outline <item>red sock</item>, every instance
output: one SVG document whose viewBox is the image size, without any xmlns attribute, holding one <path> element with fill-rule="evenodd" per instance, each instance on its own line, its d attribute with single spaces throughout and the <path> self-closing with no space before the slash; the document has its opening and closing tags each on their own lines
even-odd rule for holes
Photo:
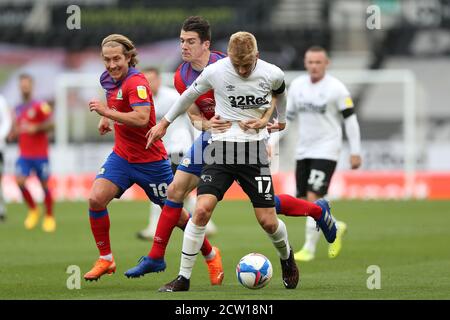
<svg viewBox="0 0 450 320">
<path fill-rule="evenodd" d="M 109 234 L 110 223 L 108 211 L 106 208 L 102 210 L 97 210 L 89 209 L 90 223 L 92 232 L 96 242 L 96 244 L 101 256 L 111 254 L 111 250 Z"/>
<path fill-rule="evenodd" d="M 316 220 L 320 219 L 322 212 L 321 207 L 314 203 L 285 194 L 275 196 L 276 208 L 278 214 L 282 214 L 288 216 L 310 216 Z"/>
<path fill-rule="evenodd" d="M 161 213 L 157 226 L 155 233 L 153 244 L 148 256 L 153 259 L 160 259 L 164 258 L 167 245 L 173 230 L 177 224 L 180 217 L 183 206 L 183 204 L 173 202 L 169 200 L 166 200 Z"/>
<path fill-rule="evenodd" d="M 44 190 L 45 196 L 44 201 L 46 209 L 46 215 L 49 216 L 53 216 L 53 200 L 52 195 L 49 189 L 45 189 L 47 190 Z"/>
<path fill-rule="evenodd" d="M 211 253 L 212 249 L 212 247 L 209 241 L 205 235 L 204 241 L 202 245 L 201 250 L 203 256 L 206 256 Z"/>
<path fill-rule="evenodd" d="M 29 208 L 34 209 L 36 208 L 36 205 L 33 199 L 33 198 L 30 193 L 26 187 L 21 187 L 20 189 L 22 193 L 23 198 Z"/>
</svg>

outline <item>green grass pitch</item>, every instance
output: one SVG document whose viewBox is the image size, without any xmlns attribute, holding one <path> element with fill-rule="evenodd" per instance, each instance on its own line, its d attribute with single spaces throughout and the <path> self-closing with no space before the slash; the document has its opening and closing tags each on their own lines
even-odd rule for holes
<svg viewBox="0 0 450 320">
<path fill-rule="evenodd" d="M 0 299 L 197 299 L 202 300 L 219 299 L 226 300 L 265 299 L 269 300 L 338 299 L 450 299 L 450 201 L 333 201 L 332 206 L 333 213 L 337 218 L 347 222 L 349 228 L 341 255 L 333 261 L 327 257 L 327 245 L 322 235 L 315 261 L 300 264 L 301 282 L 296 290 L 285 290 L 282 284 L 279 260 L 268 238 L 257 223 L 248 202 L 222 202 L 212 217 L 219 228 L 219 233 L 210 240 L 221 249 L 226 277 L 222 286 L 210 287 L 206 266 L 202 257 L 198 257 L 191 281 L 191 291 L 179 293 L 158 293 L 157 288 L 176 277 L 179 268 L 182 234 L 180 230 L 175 230 L 168 248 L 166 258 L 168 266 L 164 273 L 150 274 L 138 279 L 128 279 L 122 274 L 129 268 L 135 265 L 139 257 L 147 253 L 152 244 L 137 239 L 134 234 L 147 223 L 149 207 L 147 203 L 137 202 L 114 201 L 110 206 L 112 248 L 118 266 L 116 274 L 102 277 L 98 282 L 88 283 L 81 279 L 81 289 L 68 290 L 66 283 L 70 274 L 65 273 L 69 265 L 80 266 L 82 276 L 91 266 L 98 255 L 88 222 L 87 204 L 81 202 L 56 204 L 57 230 L 55 234 L 45 234 L 39 227 L 27 232 L 22 225 L 26 212 L 24 205 L 14 204 L 8 205 L 8 220 L 0 225 Z M 270 259 L 274 268 L 273 278 L 266 288 L 251 291 L 241 286 L 236 279 L 235 266 L 240 258 L 250 252 L 261 252 Z M 302 246 L 304 237 L 304 218 L 281 217 L 287 224 L 291 244 L 296 251 Z M 371 275 L 366 271 L 370 265 L 379 266 L 381 273 L 381 289 L 367 289 L 367 280 Z"/>
</svg>

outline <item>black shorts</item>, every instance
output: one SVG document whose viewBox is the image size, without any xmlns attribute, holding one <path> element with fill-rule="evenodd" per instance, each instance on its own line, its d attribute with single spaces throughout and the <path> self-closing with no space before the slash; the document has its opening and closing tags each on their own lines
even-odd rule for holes
<svg viewBox="0 0 450 320">
<path fill-rule="evenodd" d="M 199 184 L 197 188 L 197 195 L 208 194 L 215 195 L 219 202 L 235 180 L 247 195 L 252 203 L 254 208 L 271 208 L 275 206 L 273 185 L 268 160 L 265 141 L 238 143 L 230 142 L 224 143 L 219 141 L 215 141 L 208 146 L 209 150 L 205 150 L 205 165 L 202 171 Z"/>
<path fill-rule="evenodd" d="M 297 198 L 306 197 L 307 191 L 311 191 L 321 197 L 325 196 L 327 193 L 331 179 L 336 167 L 337 162 L 336 161 L 321 159 L 304 159 L 300 160 L 297 160 L 296 167 Z"/>
</svg>

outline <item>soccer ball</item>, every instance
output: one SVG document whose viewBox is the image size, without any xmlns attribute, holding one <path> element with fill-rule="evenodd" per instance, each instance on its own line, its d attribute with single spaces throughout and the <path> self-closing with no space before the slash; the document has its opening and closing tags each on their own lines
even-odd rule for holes
<svg viewBox="0 0 450 320">
<path fill-rule="evenodd" d="M 245 287 L 251 289 L 257 289 L 261 288 L 265 286 L 269 283 L 272 276 L 273 269 L 271 263 L 268 258 L 261 254 L 257 253 L 251 253 L 241 258 L 236 268 L 236 274 L 239 282 Z"/>
</svg>

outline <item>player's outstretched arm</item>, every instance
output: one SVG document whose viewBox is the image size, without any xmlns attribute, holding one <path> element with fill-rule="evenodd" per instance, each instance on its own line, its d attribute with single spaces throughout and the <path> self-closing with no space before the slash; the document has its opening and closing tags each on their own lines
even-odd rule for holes
<svg viewBox="0 0 450 320">
<path fill-rule="evenodd" d="M 146 135 L 147 139 L 146 149 L 147 149 L 156 141 L 162 138 L 166 133 L 168 127 L 169 127 L 170 123 L 163 117 L 159 123 L 154 126 L 148 131 Z"/>
</svg>

